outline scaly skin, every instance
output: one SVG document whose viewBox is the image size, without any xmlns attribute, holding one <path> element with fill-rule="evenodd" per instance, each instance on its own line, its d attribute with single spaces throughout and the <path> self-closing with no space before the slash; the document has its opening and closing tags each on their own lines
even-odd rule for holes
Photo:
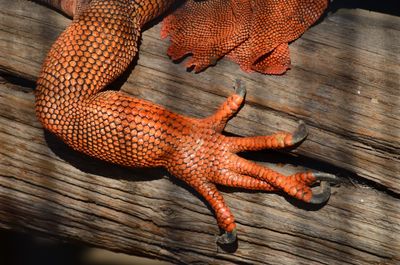
<svg viewBox="0 0 400 265">
<path fill-rule="evenodd" d="M 165 167 L 170 173 L 186 182 L 201 194 L 210 204 L 214 210 L 220 227 L 227 233 L 219 239 L 221 243 L 230 243 L 235 240 L 235 219 L 214 184 L 219 184 L 256 190 L 276 191 L 281 190 L 303 201 L 317 203 L 325 201 L 329 196 L 328 188 L 318 194 L 313 194 L 309 186 L 320 178 L 329 176 L 310 173 L 301 173 L 286 177 L 276 172 L 239 157 L 235 153 L 247 150 L 259 150 L 267 148 L 284 148 L 300 142 L 307 134 L 303 124 L 295 134 L 281 132 L 273 135 L 242 138 L 228 137 L 221 134 L 228 119 L 237 112 L 244 99 L 245 89 L 238 83 L 236 87 L 236 93 L 229 97 L 213 116 L 202 119 L 198 119 L 182 116 L 150 102 L 129 96 L 120 91 L 108 91 L 104 89 L 126 69 L 138 51 L 137 44 L 142 26 L 167 8 L 172 1 L 160 0 L 141 1 L 140 5 L 128 0 L 94 0 L 75 16 L 71 25 L 64 31 L 53 45 L 45 61 L 37 83 L 36 96 L 36 115 L 45 128 L 55 134 L 74 149 L 99 159 L 130 167 Z"/>
<path fill-rule="evenodd" d="M 268 74 L 283 74 L 290 66 L 290 60 L 288 43 L 296 39 L 319 18 L 328 5 L 328 0 L 287 0 L 283 1 L 275 0 L 208 0 L 204 1 L 188 0 L 176 10 L 163 20 L 162 37 L 170 36 L 171 44 L 168 53 L 173 60 L 178 59 L 187 54 L 191 54 L 192 58 L 187 62 L 186 67 L 193 67 L 197 73 L 210 65 L 215 64 L 217 60 L 225 55 L 230 59 L 239 64 L 242 69 L 247 72 L 256 71 Z"/>
</svg>

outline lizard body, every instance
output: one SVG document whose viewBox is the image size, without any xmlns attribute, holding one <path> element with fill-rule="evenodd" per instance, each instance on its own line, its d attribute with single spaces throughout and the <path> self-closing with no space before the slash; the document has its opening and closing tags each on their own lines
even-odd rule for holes
<svg viewBox="0 0 400 265">
<path fill-rule="evenodd" d="M 107 86 L 125 70 L 137 53 L 141 29 L 145 23 L 158 16 L 170 6 L 173 0 L 146 0 L 140 1 L 120 0 L 79 1 L 79 5 L 66 5 L 71 9 L 67 13 L 76 13 L 71 24 L 60 36 L 52 46 L 45 60 L 37 82 L 36 97 L 36 113 L 44 128 L 55 134 L 74 149 L 106 161 L 130 167 L 164 167 L 173 175 L 185 181 L 207 200 L 215 212 L 218 224 L 225 232 L 219 239 L 219 243 L 232 243 L 236 238 L 236 227 L 233 216 L 217 189 L 216 184 L 259 190 L 275 191 L 282 190 L 290 195 L 306 202 L 321 203 L 329 198 L 330 190 L 327 184 L 321 193 L 313 193 L 309 186 L 318 180 L 332 180 L 335 176 L 319 173 L 300 173 L 287 177 L 240 157 L 236 153 L 240 151 L 284 148 L 298 143 L 306 137 L 307 133 L 303 123 L 294 134 L 282 132 L 271 135 L 242 138 L 225 136 L 221 134 L 227 121 L 236 113 L 243 102 L 245 93 L 243 86 L 238 81 L 235 93 L 228 98 L 214 115 L 201 119 L 186 117 L 144 100 L 131 97 L 122 92 L 106 90 Z"/>
</svg>

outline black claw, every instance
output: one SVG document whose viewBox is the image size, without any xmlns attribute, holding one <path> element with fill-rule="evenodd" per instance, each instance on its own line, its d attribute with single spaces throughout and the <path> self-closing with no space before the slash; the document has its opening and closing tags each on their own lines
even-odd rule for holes
<svg viewBox="0 0 400 265">
<path fill-rule="evenodd" d="M 314 172 L 313 174 L 316 179 L 316 180 L 330 182 L 328 183 L 333 183 L 335 184 L 340 182 L 340 179 L 335 175 L 327 173 L 318 172 Z"/>
<path fill-rule="evenodd" d="M 298 126 L 294 133 L 292 135 L 292 144 L 295 145 L 301 142 L 307 137 L 308 133 L 307 127 L 303 121 L 300 121 Z"/>
<path fill-rule="evenodd" d="M 310 201 L 310 203 L 315 204 L 320 204 L 326 202 L 329 198 L 331 193 L 331 189 L 329 183 L 325 181 L 321 181 L 320 186 L 320 190 L 316 192 L 313 191 L 312 197 Z"/>
<path fill-rule="evenodd" d="M 316 204 L 320 204 L 325 202 L 329 199 L 331 192 L 330 182 L 335 184 L 340 182 L 340 179 L 335 175 L 327 173 L 318 172 L 314 172 L 313 174 L 317 181 L 320 181 L 320 186 L 318 191 L 313 192 L 313 195 L 311 199 L 310 203 Z"/>
<path fill-rule="evenodd" d="M 237 237 L 236 229 L 235 229 L 231 232 L 226 232 L 217 238 L 217 243 L 222 244 L 220 245 L 225 245 L 232 244 L 236 241 Z"/>
<path fill-rule="evenodd" d="M 246 94 L 246 89 L 243 83 L 240 79 L 237 79 L 234 81 L 234 85 L 235 93 L 244 98 Z"/>
</svg>

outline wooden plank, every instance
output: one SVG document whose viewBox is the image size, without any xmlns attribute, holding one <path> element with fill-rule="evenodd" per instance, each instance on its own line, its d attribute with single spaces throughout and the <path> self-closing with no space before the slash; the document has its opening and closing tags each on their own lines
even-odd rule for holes
<svg viewBox="0 0 400 265">
<path fill-rule="evenodd" d="M 299 204 L 277 194 L 254 193 L 223 189 L 225 197 L 237 219 L 239 234 L 239 245 L 234 253 L 226 253 L 214 244 L 216 236 L 219 232 L 213 215 L 196 194 L 185 185 L 170 176 L 165 177 L 165 172 L 129 170 L 88 158 L 71 150 L 49 135 L 43 138 L 43 132 L 33 113 L 33 95 L 29 88 L 18 87 L 2 80 L 0 92 L 0 145 L 0 227 L 32 231 L 53 237 L 75 240 L 121 252 L 145 255 L 174 262 L 224 264 L 241 262 L 251 264 L 357 264 L 393 263 L 400 262 L 400 233 L 398 198 L 362 185 L 336 187 L 329 203 L 320 209 Z M 279 170 L 286 173 L 303 169 L 286 166 Z"/>
<path fill-rule="evenodd" d="M 158 39 L 158 26 L 150 28 L 144 35 L 138 62 L 122 88 L 133 95 L 148 99 L 185 114 L 202 117 L 212 113 L 229 93 L 232 80 L 240 76 L 246 83 L 248 90 L 247 104 L 227 128 L 229 132 L 242 135 L 253 135 L 294 128 L 296 120 L 300 118 L 310 124 L 310 138 L 294 153 L 305 159 L 316 159 L 330 165 L 356 173 L 353 177 L 358 181 L 361 177 L 380 184 L 378 191 L 374 185 L 369 187 L 358 184 L 337 186 L 329 203 L 320 209 L 299 205 L 276 194 L 253 193 L 224 189 L 224 194 L 238 221 L 239 245 L 234 253 L 223 251 L 214 244 L 215 237 L 219 232 L 210 210 L 187 186 L 161 171 L 139 171 L 117 167 L 77 154 L 49 135 L 43 138 L 43 132 L 34 115 L 33 92 L 34 82 L 47 49 L 69 20 L 52 11 L 29 2 L 0 0 L 0 68 L 10 74 L 3 74 L 0 84 L 0 227 L 39 232 L 50 236 L 80 241 L 117 251 L 150 256 L 175 262 L 224 264 L 234 262 L 254 264 L 362 264 L 383 263 L 394 264 L 400 262 L 399 209 L 399 141 L 400 130 L 399 115 L 399 37 L 400 21 L 398 17 L 359 10 L 341 10 L 329 16 L 292 45 L 293 69 L 284 76 L 274 77 L 241 73 L 237 66 L 225 60 L 220 61 L 217 66 L 197 75 L 184 71 L 181 65 L 170 63 L 165 53 L 168 43 Z M 278 169 L 285 173 L 302 168 L 286 166 Z M 263 162 L 272 158 L 261 152 Z M 317 169 L 316 163 L 307 163 Z"/>
<path fill-rule="evenodd" d="M 247 104 L 235 119 L 228 125 L 227 131 L 241 135 L 249 135 L 269 133 L 278 130 L 293 130 L 298 119 L 302 119 L 309 125 L 310 137 L 296 152 L 302 155 L 328 163 L 355 173 L 362 177 L 381 184 L 393 191 L 400 192 L 400 160 L 400 114 L 400 66 L 398 62 L 400 58 L 400 18 L 356 9 L 352 10 L 341 10 L 328 16 L 291 46 L 294 67 L 284 76 L 265 76 L 255 73 L 249 75 L 241 72 L 236 65 L 226 60 L 200 74 L 185 72 L 182 65 L 171 63 L 165 53 L 169 42 L 159 40 L 159 26 L 152 27 L 145 32 L 137 65 L 122 88 L 128 92 L 189 115 L 202 116 L 212 113 L 231 91 L 232 80 L 240 76 L 246 83 L 248 90 Z M 2 68 L 35 81 L 42 61 L 50 45 L 69 20 L 54 12 L 22 2 L 3 1 L 2 18 L 2 36 L 0 62 Z M 30 12 L 31 7 L 35 12 Z"/>
</svg>

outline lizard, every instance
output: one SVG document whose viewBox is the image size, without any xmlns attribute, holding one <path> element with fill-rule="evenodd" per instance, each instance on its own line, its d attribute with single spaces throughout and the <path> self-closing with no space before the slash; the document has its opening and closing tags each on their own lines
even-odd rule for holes
<svg viewBox="0 0 400 265">
<path fill-rule="evenodd" d="M 164 167 L 172 175 L 184 181 L 201 195 L 210 205 L 214 212 L 219 226 L 223 231 L 216 241 L 221 244 L 231 244 L 237 240 L 236 224 L 232 213 L 217 188 L 218 185 L 265 191 L 282 191 L 304 202 L 320 204 L 328 200 L 330 193 L 329 182 L 335 182 L 337 178 L 332 174 L 317 172 L 302 172 L 287 176 L 236 155 L 240 152 L 267 149 L 281 149 L 297 145 L 307 137 L 307 130 L 304 123 L 300 123 L 296 131 L 292 133 L 282 132 L 264 136 L 242 137 L 227 136 L 222 133 L 228 120 L 237 113 L 244 101 L 246 91 L 244 85 L 239 80 L 235 82 L 235 92 L 229 96 L 213 115 L 203 118 L 194 118 L 175 113 L 163 107 L 148 101 L 130 96 L 121 91 L 107 90 L 107 86 L 124 72 L 138 52 L 138 43 L 143 25 L 165 12 L 174 1 L 170 0 L 42 0 L 38 2 L 45 3 L 73 17 L 73 21 L 52 45 L 44 62 L 38 78 L 35 93 L 36 114 L 44 129 L 54 134 L 74 149 L 85 154 L 113 163 L 129 167 Z M 275 55 L 275 50 L 268 52 L 273 58 L 257 58 L 255 64 L 240 52 L 231 49 L 229 56 L 240 63 L 246 71 L 259 70 L 257 63 L 266 66 L 274 72 L 277 68 L 279 73 L 288 68 L 286 53 L 284 57 L 285 63 L 276 67 L 267 63 L 281 57 Z M 167 19 L 162 34 L 165 36 L 179 31 L 179 25 L 172 21 L 181 20 L 172 13 Z M 220 58 L 224 53 L 212 54 L 212 52 L 204 56 L 194 53 L 194 63 L 199 71 L 208 65 L 198 60 L 202 58 Z M 175 54 L 179 48 L 175 43 L 169 51 L 176 58 L 184 54 Z M 321 187 L 321 191 L 313 191 L 310 187 L 319 181 Z M 245 5 L 246 1 L 231 1 L 230 4 L 241 3 Z M 241 45 L 254 45 L 243 40 Z"/>
</svg>

